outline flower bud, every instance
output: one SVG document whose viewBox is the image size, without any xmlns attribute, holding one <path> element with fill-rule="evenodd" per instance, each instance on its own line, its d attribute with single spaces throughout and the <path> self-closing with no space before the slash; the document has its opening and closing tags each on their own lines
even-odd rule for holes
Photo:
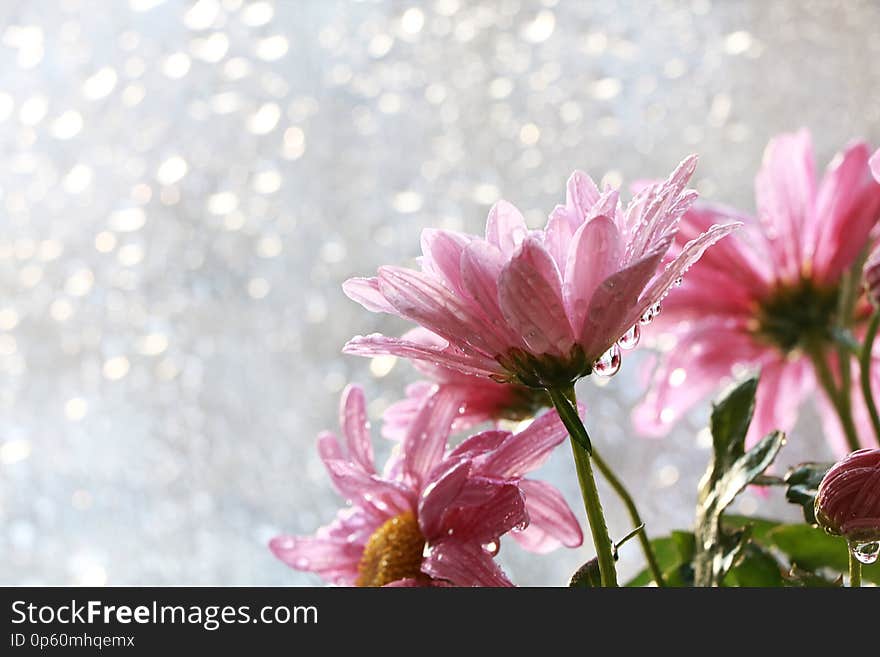
<svg viewBox="0 0 880 657">
<path fill-rule="evenodd" d="M 875 308 L 880 308 L 880 245 L 869 255 L 863 269 L 863 278 L 866 294 L 869 300 Z"/>
<path fill-rule="evenodd" d="M 880 541 L 880 449 L 862 449 L 853 452 L 837 463 L 826 473 L 819 487 L 815 503 L 815 513 L 817 521 L 828 533 L 843 536 L 851 542 L 869 542 Z"/>
</svg>

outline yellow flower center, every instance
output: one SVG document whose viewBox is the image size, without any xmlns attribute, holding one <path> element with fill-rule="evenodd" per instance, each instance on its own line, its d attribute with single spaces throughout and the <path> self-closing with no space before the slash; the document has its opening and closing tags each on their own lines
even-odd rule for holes
<svg viewBox="0 0 880 657">
<path fill-rule="evenodd" d="M 387 521 L 372 534 L 366 545 L 358 567 L 358 578 L 355 584 L 359 587 L 380 587 L 400 579 L 411 578 L 428 582 L 428 577 L 421 572 L 422 557 L 425 544 L 425 540 L 420 531 L 417 519 L 414 513 L 406 512 Z"/>
</svg>

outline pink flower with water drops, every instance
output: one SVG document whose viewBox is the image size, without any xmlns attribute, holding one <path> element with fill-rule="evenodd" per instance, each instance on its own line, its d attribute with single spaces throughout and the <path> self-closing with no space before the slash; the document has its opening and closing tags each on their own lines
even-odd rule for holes
<svg viewBox="0 0 880 657">
<path fill-rule="evenodd" d="M 714 248 L 691 270 L 681 289 L 669 298 L 656 330 L 662 332 L 661 341 L 670 346 L 655 372 L 647 396 L 634 413 L 635 426 L 648 435 L 661 435 L 693 405 L 706 397 L 740 370 L 761 368 L 754 419 L 748 437 L 750 445 L 773 428 L 791 431 L 798 416 L 798 406 L 817 388 L 816 364 L 837 379 L 837 385 L 852 386 L 855 421 L 862 441 L 873 435 L 858 387 L 858 372 L 852 371 L 852 382 L 841 382 L 833 336 L 842 280 L 869 245 L 870 235 L 880 215 L 880 187 L 869 171 L 870 148 L 860 141 L 850 145 L 832 161 L 821 180 L 816 180 L 812 142 L 808 131 L 778 136 L 769 143 L 756 182 L 757 218 L 723 206 L 696 204 L 683 218 L 675 249 L 717 222 L 737 220 L 745 224 L 737 233 Z M 838 454 L 849 450 L 840 424 L 824 395 L 819 399 L 827 437 Z M 849 320 L 857 336 L 871 309 L 861 298 Z"/>
<path fill-rule="evenodd" d="M 328 431 L 320 435 L 317 447 L 335 487 L 350 503 L 337 514 L 335 520 L 308 537 L 278 536 L 269 543 L 276 556 L 295 569 L 314 572 L 333 584 L 362 586 L 407 585 L 502 586 L 513 585 L 494 560 L 502 536 L 509 534 L 531 552 L 546 552 L 562 545 L 576 547 L 583 541 L 579 524 L 559 492 L 547 483 L 523 478 L 528 472 L 540 466 L 567 434 L 556 413 L 546 412 L 520 433 L 492 430 L 473 435 L 451 450 L 446 444 L 459 408 L 446 396 L 427 397 L 381 473 L 376 470 L 362 389 L 352 386 L 343 393 L 340 421 L 344 442 Z"/>
<path fill-rule="evenodd" d="M 623 210 L 615 188 L 601 192 L 586 174 L 576 171 L 568 181 L 566 203 L 555 208 L 543 230 L 529 230 L 519 210 L 502 200 L 490 209 L 484 237 L 431 228 L 422 232 L 421 270 L 383 265 L 375 278 L 353 278 L 343 284 L 346 294 L 369 310 L 394 314 L 423 326 L 443 339 L 438 345 L 426 345 L 412 340 L 377 335 L 355 337 L 346 346 L 344 352 L 366 356 L 392 354 L 473 375 L 534 388 L 563 388 L 589 373 L 612 374 L 620 367 L 620 339 L 625 347 L 635 345 L 640 319 L 649 320 L 673 283 L 701 256 L 705 249 L 735 229 L 737 222 L 723 222 L 696 236 L 664 267 L 664 259 L 678 231 L 679 220 L 697 196 L 685 187 L 696 166 L 696 157 L 689 157 L 664 181 L 644 188 Z"/>
<path fill-rule="evenodd" d="M 875 152 L 870 161 L 870 165 L 874 176 L 880 182 L 880 148 Z"/>
<path fill-rule="evenodd" d="M 460 432 L 485 422 L 497 422 L 503 420 L 523 420 L 535 416 L 540 409 L 551 404 L 545 391 L 518 385 L 497 383 L 491 380 L 461 373 L 457 370 L 423 361 L 414 361 L 414 366 L 426 379 L 409 385 L 406 390 L 406 398 L 390 405 L 383 414 L 382 435 L 393 440 L 400 440 L 426 398 L 432 395 L 440 395 L 449 398 L 459 405 L 459 413 L 453 424 L 453 432 Z M 428 346 L 442 347 L 446 342 L 426 329 L 416 328 L 404 335 L 404 339 Z"/>
</svg>

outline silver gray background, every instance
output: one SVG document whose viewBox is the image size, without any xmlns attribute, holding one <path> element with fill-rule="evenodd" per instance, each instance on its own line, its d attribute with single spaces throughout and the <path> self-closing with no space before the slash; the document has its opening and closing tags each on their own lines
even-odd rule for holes
<svg viewBox="0 0 880 657">
<path fill-rule="evenodd" d="M 339 284 L 351 274 L 369 274 L 381 263 L 410 263 L 425 225 L 481 232 L 488 205 L 502 196 L 520 207 L 535 227 L 563 197 L 566 177 L 577 167 L 611 183 L 664 175 L 687 153 L 703 155 L 695 183 L 705 196 L 753 209 L 751 181 L 765 143 L 774 132 L 811 127 L 822 165 L 851 136 L 880 140 L 880 5 L 866 1 L 519 2 L 378 2 L 183 0 L 4 0 L 0 7 L 0 501 L 0 584 L 313 584 L 319 581 L 276 562 L 264 545 L 276 532 L 310 533 L 339 506 L 313 450 L 316 432 L 335 426 L 338 393 L 350 379 L 366 385 L 374 419 L 414 377 L 411 367 L 340 356 L 343 342 L 354 333 L 403 331 L 404 323 L 368 313 L 345 298 Z M 691 523 L 696 482 L 706 463 L 705 407 L 665 440 L 642 440 L 632 433 L 628 412 L 639 396 L 638 371 L 645 352 L 626 357 L 623 371 L 605 387 L 582 383 L 592 435 L 633 488 L 653 534 Z M 500 556 L 520 584 L 560 584 L 591 553 L 589 548 L 532 558 L 506 542 Z M 780 460 L 828 457 L 809 409 Z M 568 451 L 562 448 L 543 470 L 582 514 Z M 765 500 L 746 494 L 739 510 L 797 517 L 774 496 Z M 614 536 L 630 529 L 617 501 L 603 488 Z M 640 562 L 635 544 L 623 550 L 621 568 L 632 574 Z"/>
</svg>

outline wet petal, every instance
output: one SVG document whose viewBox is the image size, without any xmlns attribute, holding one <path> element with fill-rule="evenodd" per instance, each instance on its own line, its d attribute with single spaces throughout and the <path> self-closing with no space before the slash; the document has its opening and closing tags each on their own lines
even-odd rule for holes
<svg viewBox="0 0 880 657">
<path fill-rule="evenodd" d="M 509 257 L 518 247 L 528 234 L 528 230 L 524 218 L 517 208 L 508 202 L 501 200 L 492 206 L 487 217 L 486 232 L 486 241 L 498 248 L 504 255 Z"/>
<path fill-rule="evenodd" d="M 434 578 L 449 581 L 455 586 L 470 587 L 512 587 L 513 585 L 489 554 L 478 545 L 448 540 L 430 546 L 422 567 L 423 572 Z"/>
<path fill-rule="evenodd" d="M 568 434 L 555 410 L 549 410 L 538 417 L 525 429 L 517 434 L 511 435 L 496 448 L 479 459 L 475 470 L 482 474 L 500 478 L 510 478 L 521 477 L 543 464 L 556 446 L 565 440 Z"/>
<path fill-rule="evenodd" d="M 345 437 L 350 458 L 361 465 L 366 472 L 375 473 L 373 450 L 366 410 L 366 404 L 363 389 L 358 386 L 350 385 L 343 392 L 340 405 L 340 426 Z"/>
<path fill-rule="evenodd" d="M 613 221 L 606 216 L 599 216 L 580 226 L 572 238 L 564 271 L 563 286 L 564 301 L 575 334 L 579 334 L 593 293 L 600 283 L 617 270 L 622 253 L 622 245 L 618 231 Z"/>
<path fill-rule="evenodd" d="M 363 278 L 357 277 L 346 280 L 342 286 L 344 292 L 349 298 L 358 303 L 371 312 L 383 312 L 391 314 L 398 314 L 394 308 L 385 298 L 380 291 L 377 278 Z"/>
<path fill-rule="evenodd" d="M 510 534 L 524 549 L 536 553 L 543 554 L 554 550 L 561 546 L 578 547 L 583 543 L 583 534 L 578 521 L 560 492 L 552 486 L 544 482 L 532 480 L 523 480 L 519 485 L 525 495 L 526 507 L 529 517 L 529 526 L 520 532 L 515 531 Z"/>
</svg>

